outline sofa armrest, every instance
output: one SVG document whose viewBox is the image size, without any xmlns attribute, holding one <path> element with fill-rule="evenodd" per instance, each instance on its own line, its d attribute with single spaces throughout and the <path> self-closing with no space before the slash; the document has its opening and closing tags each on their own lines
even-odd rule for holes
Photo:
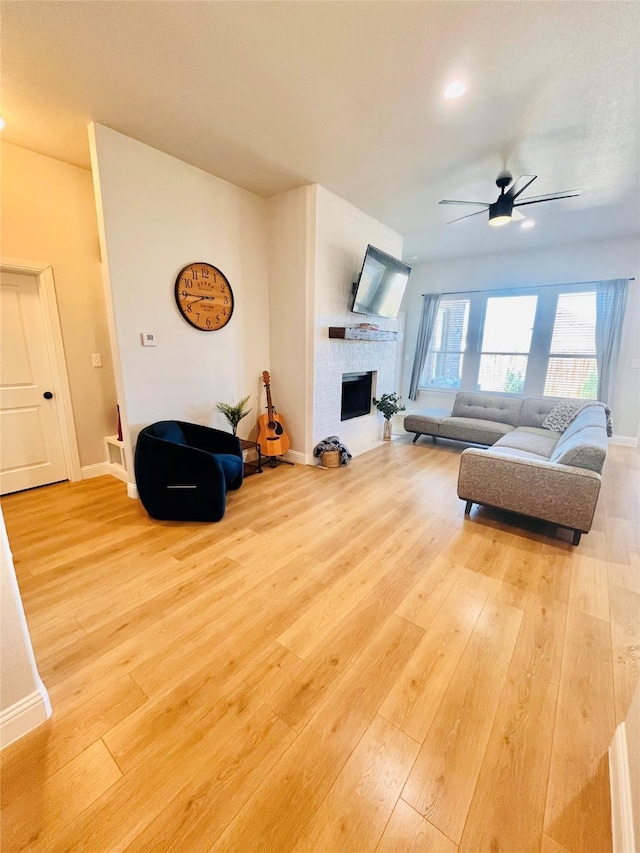
<svg viewBox="0 0 640 853">
<path fill-rule="evenodd" d="M 463 499 L 542 519 L 562 526 L 586 532 L 591 528 L 601 484 L 600 474 L 590 470 L 543 461 L 507 456 L 493 449 L 484 450 L 469 448 L 464 451 L 461 457 L 458 482 L 458 496 Z"/>
</svg>

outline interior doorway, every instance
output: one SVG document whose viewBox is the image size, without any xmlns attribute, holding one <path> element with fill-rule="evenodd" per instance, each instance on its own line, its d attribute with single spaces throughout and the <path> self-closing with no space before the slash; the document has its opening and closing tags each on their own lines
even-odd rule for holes
<svg viewBox="0 0 640 853">
<path fill-rule="evenodd" d="M 0 368 L 0 493 L 4 494 L 64 480 L 77 480 L 81 478 L 80 466 L 54 288 L 53 275 L 50 267 L 3 260 L 0 264 L 0 335 L 1 345 Z"/>
</svg>

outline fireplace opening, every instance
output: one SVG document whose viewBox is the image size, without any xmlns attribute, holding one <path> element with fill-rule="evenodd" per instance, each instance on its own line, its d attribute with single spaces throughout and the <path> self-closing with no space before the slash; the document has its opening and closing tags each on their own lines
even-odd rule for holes
<svg viewBox="0 0 640 853">
<path fill-rule="evenodd" d="M 369 414 L 371 410 L 372 372 L 352 373 L 342 374 L 341 420 L 342 421 Z"/>
</svg>

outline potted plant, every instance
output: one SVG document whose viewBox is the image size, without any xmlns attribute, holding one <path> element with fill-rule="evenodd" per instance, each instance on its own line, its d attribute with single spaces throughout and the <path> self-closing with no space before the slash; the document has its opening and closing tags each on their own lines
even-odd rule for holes
<svg viewBox="0 0 640 853">
<path fill-rule="evenodd" d="M 234 437 L 237 433 L 237 428 L 240 420 L 250 413 L 251 409 L 247 409 L 246 406 L 251 396 L 247 395 L 236 404 L 232 404 L 217 402 L 217 408 L 228 420 L 232 427 Z"/>
<path fill-rule="evenodd" d="M 391 418 L 399 412 L 405 410 L 405 406 L 400 403 L 400 397 L 395 393 L 385 393 L 379 399 L 373 398 L 373 401 L 379 411 L 383 414 L 385 421 L 383 435 L 383 440 L 391 440 L 392 431 Z"/>
</svg>

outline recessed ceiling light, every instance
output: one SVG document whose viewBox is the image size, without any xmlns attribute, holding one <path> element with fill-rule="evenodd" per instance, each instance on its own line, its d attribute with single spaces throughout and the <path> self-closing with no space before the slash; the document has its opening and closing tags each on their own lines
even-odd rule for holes
<svg viewBox="0 0 640 853">
<path fill-rule="evenodd" d="M 466 85 L 461 81 L 453 81 L 445 87 L 443 94 L 445 98 L 449 99 L 453 99 L 461 97 L 466 91 Z"/>
<path fill-rule="evenodd" d="M 524 229 L 529 229 L 534 227 L 535 225 L 535 221 L 531 219 L 527 219 L 521 223 L 520 227 Z"/>
<path fill-rule="evenodd" d="M 417 255 L 413 255 L 409 257 L 409 261 L 410 260 L 414 261 L 418 259 L 418 257 Z"/>
</svg>

